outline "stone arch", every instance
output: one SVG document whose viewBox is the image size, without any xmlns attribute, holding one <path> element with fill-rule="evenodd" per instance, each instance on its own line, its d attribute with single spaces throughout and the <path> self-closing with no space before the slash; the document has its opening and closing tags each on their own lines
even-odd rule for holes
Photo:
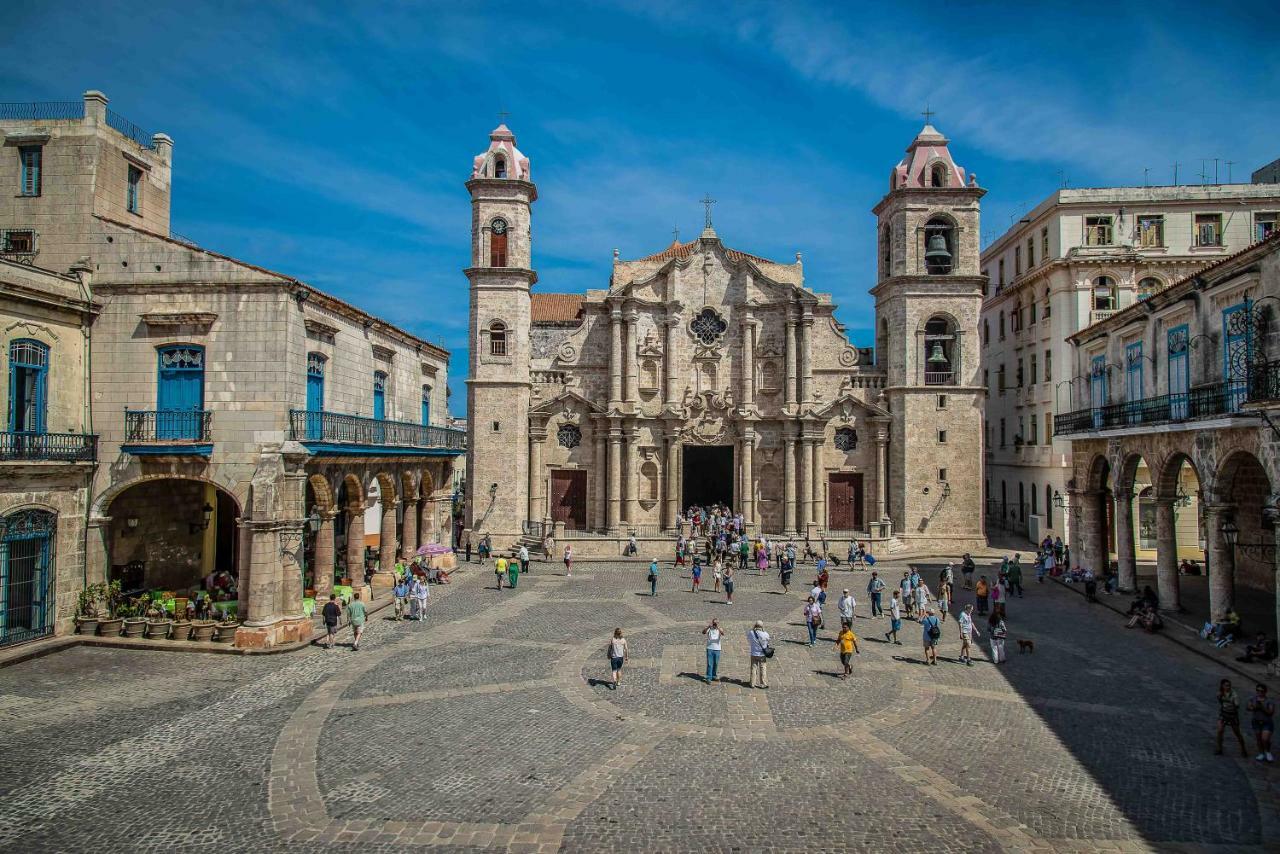
<svg viewBox="0 0 1280 854">
<path fill-rule="evenodd" d="M 405 499 L 416 498 L 418 495 L 419 485 L 416 479 L 413 471 L 405 471 L 400 474 L 401 486 L 401 496 Z"/>
<path fill-rule="evenodd" d="M 1193 455 L 1180 451 L 1176 451 L 1171 453 L 1162 460 L 1153 477 L 1153 484 L 1158 499 L 1171 499 L 1177 497 L 1180 474 L 1184 463 L 1189 466 L 1196 478 L 1197 484 L 1204 483 L 1198 463 Z"/>
<path fill-rule="evenodd" d="M 331 511 L 335 509 L 336 494 L 328 480 L 325 476 L 318 473 L 314 473 L 308 476 L 308 481 L 316 500 L 316 508 L 322 512 Z M 304 512 L 309 511 L 310 508 L 304 508 Z"/>
<path fill-rule="evenodd" d="M 225 493 L 233 499 L 240 514 L 246 514 L 250 505 L 248 499 L 249 482 L 242 484 L 235 483 L 226 478 L 213 478 L 178 472 L 165 472 L 145 475 L 111 485 L 102 491 L 93 502 L 93 516 L 109 516 L 107 511 L 112 501 L 122 493 L 133 487 L 149 481 L 164 480 L 187 480 L 208 483 Z"/>
<path fill-rule="evenodd" d="M 1238 449 L 1229 453 L 1221 463 L 1215 480 L 1216 494 L 1222 501 L 1205 507 L 1205 532 L 1209 548 L 1211 569 L 1209 576 L 1211 619 L 1219 619 L 1237 600 L 1235 588 L 1238 583 L 1261 591 L 1263 600 L 1275 594 L 1274 554 L 1276 545 L 1274 487 L 1262 462 L 1250 450 Z M 1229 546 L 1221 533 L 1222 524 L 1228 518 L 1235 524 L 1236 542 Z M 1250 637 L 1259 627 L 1251 626 L 1246 629 Z"/>
<path fill-rule="evenodd" d="M 1087 479 L 1087 491 L 1092 492 L 1105 490 L 1110 488 L 1112 466 L 1110 461 L 1105 455 L 1098 453 L 1090 462 Z"/>
<path fill-rule="evenodd" d="M 424 469 L 421 474 L 421 478 L 419 483 L 420 489 L 420 496 L 425 499 L 429 499 L 433 496 L 435 489 L 434 477 L 429 469 Z"/>
<path fill-rule="evenodd" d="M 366 498 L 364 485 L 360 478 L 353 473 L 349 472 L 342 476 L 340 487 L 345 487 L 346 496 L 348 504 L 354 504 L 363 508 Z M 342 492 L 341 488 L 337 491 Z"/>
</svg>

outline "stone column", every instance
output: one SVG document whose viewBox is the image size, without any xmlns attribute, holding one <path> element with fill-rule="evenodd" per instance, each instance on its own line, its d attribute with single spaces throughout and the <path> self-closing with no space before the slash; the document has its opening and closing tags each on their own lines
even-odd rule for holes
<svg viewBox="0 0 1280 854">
<path fill-rule="evenodd" d="M 1157 537 L 1157 594 L 1161 611 L 1180 611 L 1180 600 L 1177 547 L 1174 507 L 1174 499 L 1157 497 L 1155 502 Z"/>
<path fill-rule="evenodd" d="M 741 496 L 740 505 L 744 523 L 748 525 L 755 525 L 755 505 L 753 463 L 753 455 L 755 436 L 754 430 L 749 427 L 743 428 L 740 446 Z"/>
<path fill-rule="evenodd" d="M 348 507 L 349 516 L 346 547 L 347 557 L 347 575 L 352 579 L 353 583 L 363 583 L 364 551 L 364 509 L 363 502 L 355 502 Z"/>
<path fill-rule="evenodd" d="M 755 328 L 754 322 L 748 313 L 741 326 L 742 340 L 742 352 L 741 403 L 744 408 L 749 408 L 753 405 L 754 397 L 754 370 Z"/>
<path fill-rule="evenodd" d="M 810 403 L 813 399 L 812 352 L 812 333 L 814 320 L 812 314 L 806 311 L 801 320 L 800 333 L 800 350 L 799 354 L 800 362 L 799 394 L 801 402 Z"/>
<path fill-rule="evenodd" d="M 1234 582 L 1235 572 L 1234 549 L 1226 543 L 1221 531 L 1222 522 L 1234 511 L 1230 506 L 1204 504 L 1202 508 L 1206 537 L 1206 549 L 1208 561 L 1209 604 L 1211 621 L 1218 622 L 1225 616 L 1225 611 L 1234 605 Z"/>
<path fill-rule="evenodd" d="M 877 430 L 875 439 L 876 445 L 876 483 L 873 506 L 873 516 L 881 522 L 887 519 L 887 497 L 888 459 L 887 455 L 888 433 L 884 430 Z"/>
<path fill-rule="evenodd" d="M 1136 563 L 1133 518 L 1133 492 L 1131 487 L 1122 489 L 1113 496 L 1115 512 L 1118 589 L 1123 592 L 1130 592 L 1136 589 Z M 1046 509 L 1052 513 L 1052 504 Z"/>
<path fill-rule="evenodd" d="M 1087 566 L 1100 576 L 1107 570 L 1109 562 L 1108 537 L 1108 505 L 1112 502 L 1111 494 L 1107 489 L 1087 494 L 1086 500 L 1092 502 L 1096 507 L 1094 514 L 1096 522 L 1095 533 L 1089 537 L 1089 550 Z"/>
<path fill-rule="evenodd" d="M 625 471 L 624 480 L 626 493 L 625 512 L 625 519 L 634 526 L 640 519 L 639 490 L 638 472 L 639 466 L 639 444 L 640 432 L 638 426 L 633 425 L 628 429 L 625 450 L 624 465 Z"/>
<path fill-rule="evenodd" d="M 679 512 L 679 481 L 678 477 L 679 435 L 677 431 L 669 429 L 664 435 L 666 442 L 665 472 L 666 488 L 665 499 L 664 526 L 671 531 L 676 528 L 676 519 Z"/>
<path fill-rule="evenodd" d="M 813 519 L 812 513 L 813 467 L 812 440 L 807 437 L 801 437 L 798 451 L 800 459 L 800 475 L 799 494 L 797 500 L 799 512 L 799 528 L 800 532 L 806 532 Z"/>
<path fill-rule="evenodd" d="M 396 536 L 397 529 L 396 520 L 396 510 L 400 502 L 396 499 L 388 500 L 384 497 L 381 502 L 382 510 L 379 543 L 379 569 L 372 580 L 372 585 L 387 586 L 394 586 L 394 567 L 397 549 Z"/>
<path fill-rule="evenodd" d="M 313 562 L 313 583 L 317 602 L 322 603 L 327 600 L 333 588 L 335 548 L 335 521 L 336 511 L 332 510 L 319 511 L 320 524 L 316 534 Z"/>
<path fill-rule="evenodd" d="M 608 442 L 608 500 L 607 529 L 611 532 L 617 532 L 620 526 L 622 505 L 621 482 L 621 447 L 623 439 L 621 428 L 613 424 L 609 429 Z"/>
<path fill-rule="evenodd" d="M 1087 554 L 1085 541 L 1088 517 L 1088 504 L 1085 493 L 1081 490 L 1075 489 L 1068 489 L 1069 506 L 1063 512 L 1071 516 L 1071 523 L 1068 533 L 1068 543 L 1070 554 L 1070 561 L 1072 565 L 1080 564 L 1083 555 Z"/>
<path fill-rule="evenodd" d="M 626 342 L 623 354 L 623 368 L 625 372 L 625 400 L 630 403 L 637 403 L 639 399 L 638 394 L 638 368 L 637 349 L 638 343 L 637 332 L 638 314 L 635 310 L 631 310 L 625 315 L 626 331 Z"/>
<path fill-rule="evenodd" d="M 796 320 L 789 312 L 786 321 L 785 356 L 786 377 L 785 384 L 785 405 L 790 407 L 797 403 L 797 347 Z"/>
<path fill-rule="evenodd" d="M 813 508 L 811 512 L 811 523 L 817 526 L 825 528 L 827 519 L 824 512 L 825 470 L 822 464 L 822 450 L 823 444 L 820 439 L 815 439 L 811 445 L 812 461 L 812 490 L 811 499 Z"/>
<path fill-rule="evenodd" d="M 527 519 L 531 521 L 541 521 L 546 515 L 546 506 L 543 487 L 545 476 L 543 464 L 543 444 L 549 433 L 546 428 L 531 428 L 529 436 L 529 454 L 530 466 L 528 476 L 528 490 L 529 494 Z"/>
<path fill-rule="evenodd" d="M 674 407 L 678 403 L 679 397 L 676 353 L 677 345 L 677 333 L 680 322 L 679 316 L 667 316 L 665 323 L 665 342 L 663 356 L 664 361 L 665 379 L 664 401 L 666 405 Z"/>
<path fill-rule="evenodd" d="M 614 308 L 610 314 L 611 326 L 610 377 L 610 405 L 615 406 L 621 402 L 623 396 L 622 379 L 622 360 L 623 356 L 622 333 L 623 316 L 621 310 Z"/>
<path fill-rule="evenodd" d="M 419 500 L 418 505 L 417 545 L 421 546 L 431 541 L 432 534 L 436 532 L 436 500 L 433 495 Z"/>
<path fill-rule="evenodd" d="M 249 536 L 252 570 L 249 577 L 248 604 L 246 624 L 257 627 L 269 626 L 276 621 L 278 598 L 280 591 L 280 538 L 274 521 L 251 522 L 245 524 L 245 532 Z"/>
<path fill-rule="evenodd" d="M 594 464 L 595 470 L 593 474 L 595 490 L 595 513 L 593 521 L 594 526 L 598 531 L 607 528 L 608 507 L 607 464 L 607 440 L 604 422 L 600 421 L 593 425 L 594 429 Z"/>
<path fill-rule="evenodd" d="M 404 507 L 403 520 L 403 541 L 401 545 L 401 555 L 406 561 L 413 558 L 419 545 L 418 537 L 419 509 L 419 500 L 415 498 L 406 498 L 403 503 Z"/>
<path fill-rule="evenodd" d="M 796 480 L 797 476 L 796 455 L 796 439 L 792 434 L 790 426 L 785 424 L 783 464 L 784 468 L 783 487 L 783 525 L 785 533 L 794 533 L 796 529 L 797 514 L 796 509 Z"/>
</svg>

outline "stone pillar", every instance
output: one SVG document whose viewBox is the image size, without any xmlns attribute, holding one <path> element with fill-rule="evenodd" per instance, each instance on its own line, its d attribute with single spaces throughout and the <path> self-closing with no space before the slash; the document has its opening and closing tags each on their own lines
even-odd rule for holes
<svg viewBox="0 0 1280 854">
<path fill-rule="evenodd" d="M 263 627 L 272 625 L 277 619 L 277 606 L 280 589 L 280 566 L 281 560 L 280 537 L 274 521 L 251 522 L 245 526 L 250 539 L 252 569 L 249 581 L 247 618 L 243 621 L 250 627 Z"/>
<path fill-rule="evenodd" d="M 786 377 L 785 382 L 785 406 L 792 407 L 797 403 L 797 346 L 796 321 L 789 312 L 786 321 L 785 356 Z"/>
<path fill-rule="evenodd" d="M 595 448 L 594 460 L 595 512 L 593 524 L 598 531 L 607 528 L 608 507 L 607 462 L 607 446 L 606 429 L 603 421 L 598 421 L 593 426 L 593 434 Z"/>
<path fill-rule="evenodd" d="M 640 434 L 639 427 L 633 424 L 627 432 L 624 461 L 625 473 L 624 479 L 626 492 L 625 513 L 627 522 L 634 525 L 640 521 L 639 488 L 638 470 L 639 466 L 639 444 Z"/>
<path fill-rule="evenodd" d="M 1096 522 L 1094 530 L 1089 537 L 1089 549 L 1087 566 L 1100 576 L 1107 570 L 1109 562 L 1108 538 L 1108 505 L 1112 502 L 1111 493 L 1106 489 L 1086 494 L 1086 500 L 1095 506 L 1094 518 Z"/>
<path fill-rule="evenodd" d="M 876 482 L 873 505 L 873 516 L 881 522 L 887 519 L 887 496 L 888 466 L 888 432 L 881 429 L 876 431 Z"/>
<path fill-rule="evenodd" d="M 631 310 L 625 315 L 626 331 L 626 340 L 622 365 L 625 372 L 625 400 L 630 403 L 638 403 L 638 368 L 637 349 L 638 345 L 637 332 L 638 314 L 635 310 Z"/>
<path fill-rule="evenodd" d="M 611 346 L 610 357 L 610 406 L 615 406 L 621 402 L 623 396 L 622 379 L 622 360 L 623 356 L 622 333 L 622 312 L 615 308 L 610 315 Z"/>
<path fill-rule="evenodd" d="M 1235 572 L 1234 549 L 1226 543 L 1221 531 L 1222 522 L 1231 515 L 1233 508 L 1229 506 L 1205 504 L 1201 506 L 1205 528 L 1208 571 L 1210 620 L 1218 623 L 1225 615 L 1225 611 L 1234 605 L 1234 582 Z"/>
<path fill-rule="evenodd" d="M 791 433 L 790 425 L 785 425 L 783 464 L 784 468 L 783 485 L 783 527 L 785 533 L 794 533 L 796 529 L 797 514 L 796 509 L 796 480 L 797 476 L 796 455 L 796 439 Z"/>
<path fill-rule="evenodd" d="M 812 513 L 813 467 L 812 440 L 802 436 L 798 450 L 800 461 L 799 469 L 800 473 L 799 494 L 797 500 L 799 512 L 799 528 L 800 532 L 806 532 L 813 519 Z"/>
<path fill-rule="evenodd" d="M 608 500 L 607 529 L 611 532 L 617 532 L 620 526 L 622 506 L 621 481 L 621 447 L 623 439 L 621 428 L 617 426 L 610 426 L 608 438 Z"/>
<path fill-rule="evenodd" d="M 363 502 L 355 502 L 348 507 L 349 518 L 348 522 L 346 547 L 347 557 L 347 575 L 351 578 L 353 583 L 363 583 L 364 553 L 364 509 Z"/>
<path fill-rule="evenodd" d="M 418 539 L 419 521 L 419 500 L 415 498 L 406 498 L 403 502 L 404 507 L 403 520 L 403 541 L 401 545 L 401 556 L 406 560 L 410 560 L 415 556 L 419 543 Z"/>
<path fill-rule="evenodd" d="M 432 536 L 436 530 L 436 500 L 432 495 L 419 500 L 418 505 L 417 545 L 420 546 L 432 541 Z"/>
<path fill-rule="evenodd" d="M 1136 563 L 1133 518 L 1133 491 L 1131 487 L 1122 489 L 1113 495 L 1116 530 L 1116 543 L 1118 580 L 1118 589 L 1123 592 L 1132 592 L 1136 587 Z M 1051 515 L 1052 504 L 1047 509 Z"/>
<path fill-rule="evenodd" d="M 529 454 L 530 466 L 528 476 L 528 490 L 529 494 L 527 519 L 531 521 L 541 521 L 546 515 L 545 503 L 543 486 L 545 475 L 543 468 L 543 444 L 549 433 L 546 428 L 531 428 L 529 436 Z"/>
<path fill-rule="evenodd" d="M 755 525 L 755 504 L 753 464 L 753 455 L 755 436 L 755 431 L 748 426 L 743 430 L 740 445 L 741 496 L 740 505 L 744 523 L 748 525 Z"/>
<path fill-rule="evenodd" d="M 744 408 L 749 408 L 753 406 L 754 398 L 754 372 L 755 324 L 748 313 L 741 326 L 742 340 L 742 352 L 741 403 Z"/>
<path fill-rule="evenodd" d="M 1157 537 L 1157 594 L 1161 610 L 1170 611 L 1180 610 L 1180 600 L 1177 547 L 1174 507 L 1174 499 L 1157 497 L 1155 502 Z"/>
<path fill-rule="evenodd" d="M 396 510 L 400 502 L 396 499 L 382 498 L 381 503 L 382 511 L 379 542 L 379 569 L 372 579 L 373 586 L 394 586 L 394 567 L 397 551 L 396 534 L 397 530 L 396 519 Z"/>
<path fill-rule="evenodd" d="M 665 375 L 664 403 L 668 406 L 674 407 L 679 401 L 678 379 L 676 353 L 677 345 L 677 334 L 680 321 L 679 316 L 667 316 L 665 323 L 665 341 L 663 354 Z"/>
<path fill-rule="evenodd" d="M 236 520 L 238 537 L 237 546 L 238 555 L 237 600 L 238 613 L 241 619 L 247 619 L 249 607 L 249 593 L 252 582 L 252 530 L 247 519 L 242 517 Z M 104 576 L 102 580 L 106 581 L 108 577 Z"/>
<path fill-rule="evenodd" d="M 316 602 L 326 602 L 333 588 L 335 546 L 335 520 L 336 512 L 332 510 L 319 511 L 320 524 L 316 534 L 312 571 Z"/>
<path fill-rule="evenodd" d="M 668 430 L 664 435 L 666 442 L 665 471 L 666 489 L 665 497 L 666 503 L 663 519 L 664 525 L 667 529 L 672 530 L 676 528 L 676 519 L 679 512 L 679 492 L 680 488 L 678 476 L 679 464 L 679 433 L 674 430 Z"/>
<path fill-rule="evenodd" d="M 808 403 L 813 402 L 812 347 L 812 333 L 814 320 L 811 313 L 806 312 L 801 320 L 799 357 L 800 361 L 799 394 L 801 402 Z"/>
<path fill-rule="evenodd" d="M 825 470 L 822 464 L 822 450 L 823 444 L 820 439 L 815 439 L 811 445 L 812 461 L 812 499 L 811 524 L 825 528 L 827 519 L 824 512 Z"/>
</svg>

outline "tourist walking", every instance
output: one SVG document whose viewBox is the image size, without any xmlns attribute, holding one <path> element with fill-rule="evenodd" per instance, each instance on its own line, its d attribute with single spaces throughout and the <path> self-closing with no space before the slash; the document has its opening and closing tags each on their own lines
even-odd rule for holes
<svg viewBox="0 0 1280 854">
<path fill-rule="evenodd" d="M 341 615 L 341 608 L 336 594 L 330 594 L 329 600 L 322 609 L 322 617 L 326 630 L 326 649 L 332 649 L 333 647 Z"/>
<path fill-rule="evenodd" d="M 529 572 L 530 558 L 530 554 L 526 545 L 522 544 L 518 552 L 519 570 L 520 574 L 526 574 Z"/>
<path fill-rule="evenodd" d="M 470 532 L 464 535 L 464 541 L 465 559 L 467 563 L 471 563 L 472 544 L 471 535 Z"/>
<path fill-rule="evenodd" d="M 361 599 L 361 593 L 357 590 L 353 596 L 353 600 L 349 605 L 347 609 L 353 632 L 353 640 L 352 651 L 358 651 L 360 642 L 364 632 L 367 616 L 366 608 Z"/>
<path fill-rule="evenodd" d="M 972 583 L 973 575 L 976 569 L 976 564 L 969 553 L 965 553 L 962 560 L 961 569 L 964 581 L 963 583 L 964 589 L 972 589 Z"/>
<path fill-rule="evenodd" d="M 772 656 L 773 650 L 770 644 L 771 639 L 769 634 L 765 630 L 763 621 L 756 620 L 752 629 L 747 632 L 749 645 L 750 665 L 750 688 L 768 689 L 767 672 L 767 659 Z"/>
<path fill-rule="evenodd" d="M 940 587 L 937 598 L 941 621 L 945 623 L 948 617 L 949 608 L 951 593 L 951 583 L 944 580 Z"/>
<path fill-rule="evenodd" d="M 507 569 L 508 581 L 510 589 L 516 589 L 518 578 L 522 571 L 527 571 L 528 560 L 526 551 L 526 557 L 518 561 L 513 559 L 508 562 Z"/>
<path fill-rule="evenodd" d="M 1274 730 L 1275 703 L 1267 695 L 1267 686 L 1259 682 L 1255 687 L 1255 695 L 1247 702 L 1247 708 L 1251 713 L 1251 724 L 1259 752 L 1255 758 L 1259 761 L 1274 762 L 1274 757 L 1271 751 L 1271 746 Z"/>
<path fill-rule="evenodd" d="M 980 616 L 986 616 L 988 612 L 989 588 L 989 584 L 985 575 L 981 575 L 978 580 L 975 589 L 975 595 L 977 607 L 977 614 Z"/>
<path fill-rule="evenodd" d="M 961 638 L 960 660 L 972 667 L 972 641 L 975 635 L 980 635 L 973 620 L 972 615 L 974 609 L 972 604 L 966 604 L 958 616 L 959 629 Z"/>
<path fill-rule="evenodd" d="M 734 582 L 735 571 L 731 566 L 727 566 L 724 572 L 724 589 L 726 596 L 726 604 L 733 604 Z"/>
<path fill-rule="evenodd" d="M 1006 599 L 1006 588 L 1003 581 L 1003 575 L 997 577 L 995 583 L 990 586 L 990 592 L 991 606 L 993 613 L 1003 616 L 1005 612 L 1003 610 Z"/>
<path fill-rule="evenodd" d="M 811 647 L 815 646 L 818 630 L 821 625 L 821 606 L 813 596 L 809 596 L 803 611 L 804 616 L 809 638 L 808 645 Z"/>
<path fill-rule="evenodd" d="M 691 570 L 691 593 L 695 593 L 699 592 L 700 582 L 702 571 L 702 566 L 699 559 L 695 556 Z"/>
<path fill-rule="evenodd" d="M 705 682 L 709 684 L 718 679 L 718 667 L 722 649 L 722 633 L 717 619 L 713 618 L 710 623 L 702 632 L 706 637 L 706 667 Z"/>
<path fill-rule="evenodd" d="M 410 592 L 409 576 L 407 575 L 397 581 L 393 589 L 394 603 L 394 621 L 403 621 Z"/>
<path fill-rule="evenodd" d="M 496 582 L 496 590 L 502 590 L 502 582 L 507 570 L 507 559 L 501 555 L 495 560 L 494 567 L 494 571 Z"/>
<path fill-rule="evenodd" d="M 898 638 L 898 633 L 901 628 L 901 591 L 895 589 L 891 597 L 889 610 L 891 630 L 885 633 L 886 641 L 891 641 L 897 645 L 902 645 Z"/>
<path fill-rule="evenodd" d="M 786 560 L 780 573 L 780 581 L 784 595 L 789 593 L 789 588 L 794 567 L 794 562 L 790 560 Z"/>
<path fill-rule="evenodd" d="M 1022 584 L 1023 572 L 1020 560 L 1020 554 L 1015 553 L 1014 557 L 1007 570 L 1008 589 L 1007 594 L 1012 595 L 1015 591 L 1020 599 L 1024 593 Z"/>
<path fill-rule="evenodd" d="M 899 590 L 901 593 L 901 606 L 905 611 L 907 617 L 911 617 L 914 604 L 914 588 L 911 579 L 911 575 L 909 571 L 904 571 L 902 580 L 899 584 Z"/>
<path fill-rule="evenodd" d="M 1007 628 L 1003 618 L 999 611 L 993 611 L 988 619 L 989 630 L 992 652 L 992 662 L 998 664 L 1006 661 L 1005 648 L 1005 643 L 1007 636 Z"/>
<path fill-rule="evenodd" d="M 648 571 L 648 575 L 647 579 L 650 587 L 650 596 L 656 596 L 656 589 L 659 573 L 659 565 L 656 558 L 651 560 Z"/>
<path fill-rule="evenodd" d="M 937 666 L 937 658 L 936 647 L 941 638 L 941 627 L 939 619 L 929 607 L 923 610 L 924 616 L 921 621 L 923 645 L 926 663 L 933 666 Z"/>
<path fill-rule="evenodd" d="M 930 592 L 926 584 L 921 579 L 915 588 L 916 610 L 917 615 L 922 616 L 925 612 L 929 601 L 931 597 Z"/>
<path fill-rule="evenodd" d="M 848 589 L 844 589 L 842 597 L 838 600 L 837 607 L 839 613 L 842 621 L 852 624 L 854 617 L 854 610 L 856 606 L 856 602 Z"/>
<path fill-rule="evenodd" d="M 563 560 L 566 570 L 566 577 L 571 577 L 572 563 L 573 560 L 572 545 L 566 545 L 563 555 Z"/>
<path fill-rule="evenodd" d="M 429 585 L 425 580 L 415 577 L 412 587 L 412 592 L 415 602 L 416 619 L 420 622 L 425 621 L 426 610 L 430 594 Z"/>
<path fill-rule="evenodd" d="M 1218 706 L 1218 719 L 1215 742 L 1215 755 L 1221 755 L 1223 751 L 1223 739 L 1224 731 L 1228 726 L 1232 730 L 1238 742 L 1242 758 L 1247 758 L 1247 750 L 1240 730 L 1239 717 L 1239 701 L 1229 679 L 1221 679 L 1217 698 Z"/>
<path fill-rule="evenodd" d="M 885 586 L 883 580 L 879 578 L 878 572 L 872 571 L 871 577 L 868 583 L 867 590 L 871 603 L 871 615 L 873 618 L 883 614 L 882 597 Z"/>
<path fill-rule="evenodd" d="M 552 535 L 545 535 L 542 541 L 543 562 L 550 562 L 552 558 L 554 550 Z"/>
<path fill-rule="evenodd" d="M 620 687 L 622 670 L 624 664 L 628 656 L 627 642 L 623 636 L 623 632 L 620 627 L 615 629 L 607 648 L 611 669 L 611 689 L 615 690 Z"/>
<path fill-rule="evenodd" d="M 841 679 L 847 679 L 852 672 L 851 662 L 853 653 L 860 654 L 856 636 L 849 623 L 843 623 L 840 632 L 836 639 L 836 643 L 842 667 Z"/>
</svg>

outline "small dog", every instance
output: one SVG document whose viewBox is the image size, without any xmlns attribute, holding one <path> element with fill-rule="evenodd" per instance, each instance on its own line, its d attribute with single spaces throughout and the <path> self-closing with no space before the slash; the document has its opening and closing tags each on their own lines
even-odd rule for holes
<svg viewBox="0 0 1280 854">
<path fill-rule="evenodd" d="M 1020 639 L 1017 641 L 1020 654 L 1025 653 L 1034 653 L 1034 640 Z"/>
</svg>

